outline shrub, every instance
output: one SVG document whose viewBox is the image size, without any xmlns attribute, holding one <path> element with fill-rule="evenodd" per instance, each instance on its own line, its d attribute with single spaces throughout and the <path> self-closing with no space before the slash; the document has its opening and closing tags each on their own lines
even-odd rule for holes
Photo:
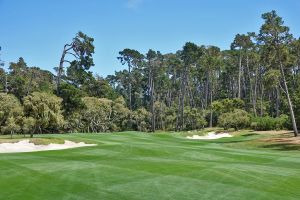
<svg viewBox="0 0 300 200">
<path fill-rule="evenodd" d="M 212 103 L 211 107 L 214 112 L 218 115 L 222 114 L 223 113 L 233 112 L 235 108 L 236 109 L 242 109 L 244 106 L 244 101 L 238 98 L 233 98 L 235 99 L 226 99 L 215 101 Z"/>
<path fill-rule="evenodd" d="M 23 115 L 23 108 L 21 105 L 19 101 L 14 95 L 10 94 L 0 93 L 0 125 L 1 133 L 7 134 L 10 133 L 19 132 L 20 130 L 21 119 Z"/>
<path fill-rule="evenodd" d="M 280 115 L 280 117 L 275 118 L 269 117 L 271 116 L 261 117 L 256 117 L 252 119 L 251 128 L 258 131 L 276 130 L 278 130 L 282 129 L 287 128 L 288 118 L 288 116 L 286 115 Z"/>
<path fill-rule="evenodd" d="M 132 112 L 132 120 L 136 130 L 141 131 L 149 131 L 150 127 L 150 122 L 151 114 L 144 108 L 140 108 Z"/>
<path fill-rule="evenodd" d="M 85 106 L 85 109 L 81 112 L 83 122 L 85 127 L 87 128 L 87 132 L 104 132 L 109 131 L 112 122 L 111 118 L 112 114 L 112 104 L 113 104 L 112 100 L 107 99 L 103 98 L 89 97 L 83 97 L 82 100 Z"/>
<path fill-rule="evenodd" d="M 33 93 L 29 95 L 24 98 L 24 104 L 23 102 L 25 115 L 27 117 L 31 117 L 35 120 L 34 126 L 36 127 L 35 132 L 39 131 L 40 133 L 45 132 L 45 133 L 54 132 L 58 132 L 60 129 L 64 124 L 64 118 L 62 114 L 62 99 L 52 94 L 42 92 L 33 92 Z"/>
<path fill-rule="evenodd" d="M 205 128 L 203 127 L 207 125 L 207 122 L 204 117 L 202 112 L 198 109 L 189 107 L 185 107 L 184 114 L 185 116 L 186 130 L 192 130 Z"/>
<path fill-rule="evenodd" d="M 235 109 L 231 112 L 229 112 L 222 114 L 219 118 L 219 125 L 225 129 L 232 128 L 233 128 L 236 130 L 248 127 L 250 124 L 250 119 L 249 115 L 246 111 L 239 109 Z"/>
</svg>

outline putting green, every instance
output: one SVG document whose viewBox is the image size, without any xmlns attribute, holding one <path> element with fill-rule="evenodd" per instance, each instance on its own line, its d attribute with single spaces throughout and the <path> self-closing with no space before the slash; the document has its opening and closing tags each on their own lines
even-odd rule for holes
<svg viewBox="0 0 300 200">
<path fill-rule="evenodd" d="M 152 200 L 175 199 L 181 200 L 198 199 L 212 200 L 221 199 L 268 199 L 272 200 L 293 199 L 300 199 L 300 151 L 283 151 L 264 148 L 241 148 L 245 140 L 249 141 L 257 136 L 241 136 L 210 141 L 198 141 L 185 139 L 175 134 L 158 134 L 132 133 L 128 132 L 115 134 L 89 134 L 55 135 L 49 136 L 58 138 L 80 140 L 98 145 L 94 147 L 86 147 L 64 150 L 24 153 L 0 154 L 0 199 L 11 200 L 54 200 L 92 199 L 117 200 L 134 200 L 147 199 Z M 46 135 L 41 137 L 50 137 Z"/>
</svg>

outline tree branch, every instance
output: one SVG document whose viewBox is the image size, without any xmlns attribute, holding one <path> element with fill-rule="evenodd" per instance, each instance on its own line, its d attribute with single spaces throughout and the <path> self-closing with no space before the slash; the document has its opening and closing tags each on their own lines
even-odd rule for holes
<svg viewBox="0 0 300 200">
<path fill-rule="evenodd" d="M 77 59 L 79 59 L 79 56 L 71 52 L 66 52 L 66 54 L 68 54 L 72 55 Z"/>
<path fill-rule="evenodd" d="M 279 85 L 282 90 L 286 95 L 287 93 L 284 89 L 281 84 L 281 82 L 279 82 Z"/>
<path fill-rule="evenodd" d="M 67 62 L 71 64 L 71 61 L 65 60 L 62 62 Z"/>
</svg>

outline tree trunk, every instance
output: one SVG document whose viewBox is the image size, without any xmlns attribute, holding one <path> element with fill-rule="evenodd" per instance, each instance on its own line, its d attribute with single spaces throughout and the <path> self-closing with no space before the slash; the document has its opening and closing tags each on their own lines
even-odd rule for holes
<svg viewBox="0 0 300 200">
<path fill-rule="evenodd" d="M 29 95 L 31 91 L 32 83 L 34 76 L 34 72 L 32 71 L 30 80 L 27 90 L 27 95 Z"/>
<path fill-rule="evenodd" d="M 289 108 L 290 112 L 290 116 L 292 121 L 292 124 L 295 138 L 297 135 L 298 137 L 298 131 L 296 123 L 295 118 L 292 102 L 290 97 L 288 88 L 287 83 L 285 76 L 285 75 L 282 62 L 281 61 L 280 59 L 280 69 L 283 81 L 285 93 L 287 98 Z"/>
<path fill-rule="evenodd" d="M 211 105 L 212 107 L 212 92 L 211 90 L 210 97 L 210 118 L 209 127 L 212 128 L 213 115 L 213 111 Z"/>
<path fill-rule="evenodd" d="M 264 116 L 263 115 L 263 98 L 264 86 L 262 82 L 261 85 L 261 90 L 260 105 L 260 117 Z"/>
<path fill-rule="evenodd" d="M 8 84 L 7 73 L 5 71 L 5 92 L 7 95 L 8 91 Z"/>
<path fill-rule="evenodd" d="M 128 67 L 129 77 L 128 76 L 129 80 L 128 86 L 129 94 L 129 108 L 131 112 L 132 110 L 132 95 L 131 80 L 131 67 L 129 63 Z"/>
<path fill-rule="evenodd" d="M 186 68 L 188 67 L 185 67 L 181 83 L 181 94 L 179 98 L 180 98 L 179 104 L 179 108 L 177 118 L 176 129 L 177 131 L 181 131 L 183 129 L 184 125 L 184 108 L 185 92 L 186 88 L 185 86 L 186 82 L 187 70 Z"/>
<path fill-rule="evenodd" d="M 63 50 L 59 65 L 58 69 L 57 70 L 57 95 L 61 94 L 60 93 L 60 90 L 61 78 L 63 71 L 63 65 L 65 60 L 66 52 L 67 54 L 66 49 L 67 45 L 65 45 Z"/>
<path fill-rule="evenodd" d="M 257 114 L 256 108 L 257 96 L 257 92 L 258 78 L 257 79 L 258 74 L 258 70 L 256 68 L 255 79 L 254 91 L 252 103 L 253 105 L 253 109 L 254 115 L 256 118 Z"/>
<path fill-rule="evenodd" d="M 207 108 L 208 104 L 208 97 L 209 83 L 209 76 L 208 72 L 206 72 L 206 76 L 205 91 L 205 108 Z"/>
<path fill-rule="evenodd" d="M 240 51 L 239 62 L 239 66 L 238 81 L 238 98 L 241 98 L 241 74 L 242 62 L 242 58 L 241 49 L 238 51 Z"/>
<path fill-rule="evenodd" d="M 280 92 L 278 86 L 276 86 L 276 107 L 275 105 L 276 113 L 276 117 L 279 117 L 280 113 L 280 109 L 279 111 L 280 105 Z"/>
<path fill-rule="evenodd" d="M 150 85 L 151 89 L 151 114 L 152 112 L 151 120 L 152 124 L 151 122 L 151 131 L 154 132 L 155 132 L 155 122 L 156 118 L 155 114 L 155 110 L 154 103 L 155 105 L 154 92 L 154 82 L 153 77 L 151 77 L 151 83 L 150 81 L 151 87 Z M 154 76 L 152 74 L 154 73 L 151 73 L 151 76 Z"/>
</svg>

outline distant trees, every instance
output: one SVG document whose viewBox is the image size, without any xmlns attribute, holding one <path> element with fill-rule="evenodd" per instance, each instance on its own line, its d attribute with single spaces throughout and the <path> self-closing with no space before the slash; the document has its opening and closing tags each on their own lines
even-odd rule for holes
<svg viewBox="0 0 300 200">
<path fill-rule="evenodd" d="M 218 125 L 227 128 L 252 128 L 258 130 L 293 128 L 296 137 L 300 119 L 300 39 L 293 38 L 289 31 L 275 11 L 271 11 L 262 15 L 264 21 L 258 33 L 252 32 L 244 34 L 236 34 L 229 49 L 223 50 L 216 46 L 199 45 L 189 42 L 185 43 L 183 48 L 173 53 L 164 54 L 150 49 L 145 54 L 133 49 L 126 48 L 119 52 L 118 61 L 127 68 L 105 78 L 92 74 L 89 70 L 94 65 L 93 60 L 94 47 L 92 38 L 79 31 L 70 43 L 65 45 L 55 77 L 51 72 L 28 66 L 23 58 L 19 58 L 17 62 L 11 62 L 7 71 L 0 67 L 0 83 L 2 103 L 0 105 L 0 117 L 1 133 L 8 134 L 21 133 L 25 134 L 59 132 L 99 132 L 129 130 L 149 131 L 153 132 L 157 130 L 173 130 L 177 131 L 199 129 Z M 15 113 L 14 109 L 20 110 Z"/>
<path fill-rule="evenodd" d="M 19 100 L 21 100 L 27 95 L 34 91 L 40 91 L 51 92 L 53 89 L 53 83 L 52 85 L 53 76 L 50 72 L 43 70 L 42 70 L 37 67 L 28 67 L 25 61 L 22 57 L 20 57 L 17 62 L 11 62 L 9 66 L 9 73 L 7 76 L 7 87 L 7 92 L 11 93 L 18 97 Z"/>
</svg>

